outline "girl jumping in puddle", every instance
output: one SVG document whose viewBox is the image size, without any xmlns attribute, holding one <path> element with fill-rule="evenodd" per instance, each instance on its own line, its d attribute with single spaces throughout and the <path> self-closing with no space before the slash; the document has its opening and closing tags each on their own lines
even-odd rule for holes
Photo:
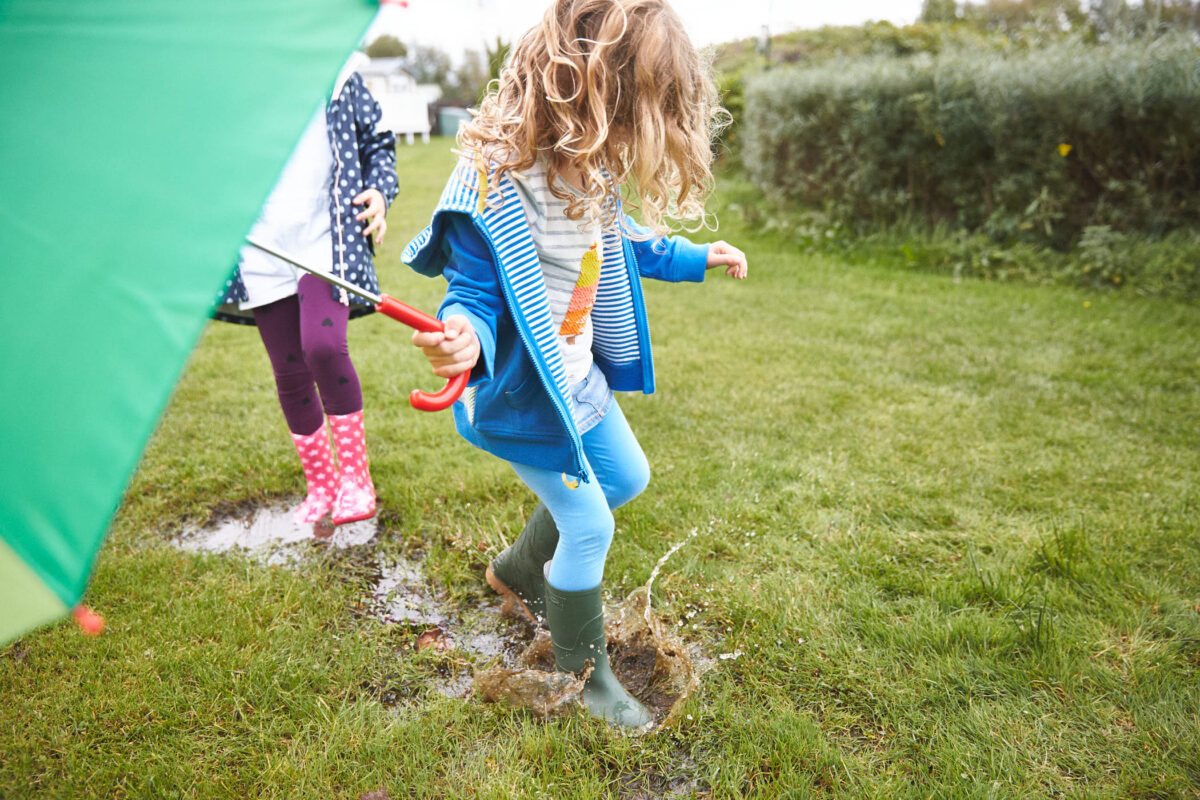
<svg viewBox="0 0 1200 800">
<path fill-rule="evenodd" d="M 649 464 L 611 392 L 655 391 L 650 342 L 640 278 L 702 282 L 707 268 L 722 267 L 735 279 L 747 276 L 745 254 L 724 242 L 702 245 L 664 236 L 667 218 L 703 223 L 703 202 L 711 186 L 711 138 L 723 116 L 712 83 L 680 21 L 665 0 L 555 0 L 542 21 L 517 43 L 507 68 L 459 137 L 460 159 L 428 228 L 409 244 L 402 258 L 421 274 L 445 276 L 449 289 L 439 311 L 445 332 L 414 334 L 413 343 L 424 351 L 437 375 L 448 378 L 471 369 L 471 382 L 453 411 L 458 432 L 471 443 L 506 460 L 540 500 L 516 542 L 491 563 L 486 578 L 500 594 L 514 597 L 531 620 L 544 615 L 550 630 L 558 670 L 578 672 L 591 665 L 583 696 L 591 713 L 621 726 L 641 727 L 652 715 L 620 685 L 609 667 L 604 630 L 601 585 L 605 560 L 614 531 L 613 510 L 640 494 L 649 481 Z M 638 197 L 644 227 L 624 214 L 621 187 Z"/>
</svg>

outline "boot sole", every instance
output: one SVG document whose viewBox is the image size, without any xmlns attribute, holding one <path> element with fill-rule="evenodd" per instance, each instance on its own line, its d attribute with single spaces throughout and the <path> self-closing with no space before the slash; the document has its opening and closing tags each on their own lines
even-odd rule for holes
<svg viewBox="0 0 1200 800">
<path fill-rule="evenodd" d="M 334 519 L 332 521 L 334 525 L 341 525 L 370 519 L 376 516 L 376 512 L 371 512 L 370 514 Z"/>
<path fill-rule="evenodd" d="M 505 598 L 511 598 L 527 619 L 527 620 L 537 626 L 538 622 L 535 616 L 517 594 L 504 584 L 495 574 L 490 563 L 485 572 L 486 580 L 490 587 L 498 594 Z"/>
<path fill-rule="evenodd" d="M 369 513 L 346 517 L 333 517 L 332 521 L 334 525 L 339 525 L 351 523 L 368 519 L 375 517 L 378 511 L 378 508 L 373 508 Z"/>
</svg>

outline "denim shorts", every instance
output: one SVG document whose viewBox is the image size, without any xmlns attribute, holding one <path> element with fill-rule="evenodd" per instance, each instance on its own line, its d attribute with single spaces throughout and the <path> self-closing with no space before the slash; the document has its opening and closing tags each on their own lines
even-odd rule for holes
<svg viewBox="0 0 1200 800">
<path fill-rule="evenodd" d="M 600 368 L 593 362 L 589 373 L 580 381 L 571 386 L 571 392 L 573 401 L 573 418 L 580 435 L 585 434 L 599 423 L 608 411 L 614 397 Z"/>
</svg>

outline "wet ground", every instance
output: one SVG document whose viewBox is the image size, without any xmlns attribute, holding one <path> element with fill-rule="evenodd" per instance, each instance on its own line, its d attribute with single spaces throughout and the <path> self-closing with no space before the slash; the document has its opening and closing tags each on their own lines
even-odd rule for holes
<svg viewBox="0 0 1200 800">
<path fill-rule="evenodd" d="M 175 540 L 181 549 L 191 552 L 223 553 L 236 552 L 270 565 L 297 565 L 310 555 L 312 546 L 318 542 L 340 549 L 369 545 L 376 537 L 378 530 L 376 518 L 335 527 L 327 519 L 314 525 L 298 525 L 292 522 L 290 509 L 277 507 L 258 509 L 227 517 L 208 527 L 184 529 Z"/>
<path fill-rule="evenodd" d="M 374 519 L 335 528 L 327 522 L 316 526 L 295 526 L 287 508 L 262 508 L 231 516 L 207 527 L 182 530 L 175 542 L 186 551 L 242 555 L 266 564 L 298 569 L 324 548 L 355 551 L 356 561 L 369 564 L 369 590 L 360 603 L 363 612 L 402 633 L 400 653 L 432 649 L 445 653 L 427 687 L 399 685 L 370 687 L 382 703 L 409 708 L 428 692 L 465 700 L 475 697 L 524 707 L 541 718 L 574 711 L 579 705 L 583 681 L 555 670 L 548 631 L 531 623 L 496 598 L 473 604 L 456 603 L 427 577 L 421 560 L 381 554 L 379 525 Z M 655 728 L 673 724 L 684 701 L 699 685 L 701 674 L 714 665 L 695 644 L 687 644 L 652 610 L 652 583 L 671 554 L 687 543 L 686 539 L 663 555 L 647 583 L 624 599 L 606 602 L 606 630 L 612 668 L 625 687 L 655 713 Z"/>
</svg>

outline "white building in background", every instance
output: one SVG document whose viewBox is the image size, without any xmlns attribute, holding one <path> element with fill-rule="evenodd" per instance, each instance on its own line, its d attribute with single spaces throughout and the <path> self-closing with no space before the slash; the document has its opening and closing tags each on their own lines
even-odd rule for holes
<svg viewBox="0 0 1200 800">
<path fill-rule="evenodd" d="M 429 114 L 429 106 L 440 98 L 442 92 L 438 86 L 430 84 L 419 84 L 405 68 L 405 58 L 377 58 L 370 59 L 358 69 L 369 90 L 379 103 L 382 111 L 382 123 L 398 136 L 402 135 L 408 144 L 413 144 L 418 134 L 427 144 L 431 129 Z"/>
</svg>

